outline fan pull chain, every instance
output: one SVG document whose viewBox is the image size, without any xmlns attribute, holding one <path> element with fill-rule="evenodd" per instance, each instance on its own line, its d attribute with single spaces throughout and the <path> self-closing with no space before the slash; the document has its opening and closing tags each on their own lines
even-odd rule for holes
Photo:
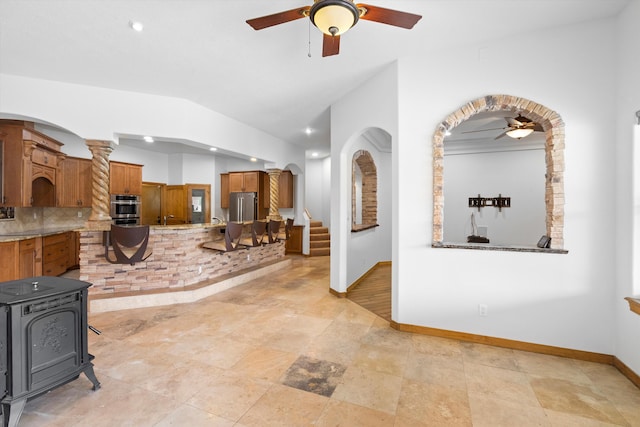
<svg viewBox="0 0 640 427">
<path fill-rule="evenodd" d="M 310 39 L 311 27 L 311 21 L 309 18 L 308 23 L 308 57 L 311 58 L 311 43 Z"/>
</svg>

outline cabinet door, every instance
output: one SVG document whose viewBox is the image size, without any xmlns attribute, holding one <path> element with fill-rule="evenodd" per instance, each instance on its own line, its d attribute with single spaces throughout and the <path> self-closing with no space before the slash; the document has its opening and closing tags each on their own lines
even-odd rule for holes
<svg viewBox="0 0 640 427">
<path fill-rule="evenodd" d="M 232 172 L 228 174 L 229 192 L 243 192 L 245 187 L 244 180 L 244 172 Z"/>
<path fill-rule="evenodd" d="M 127 165 L 122 163 L 110 162 L 110 194 L 127 194 Z"/>
<path fill-rule="evenodd" d="M 268 210 L 270 207 L 270 181 L 271 177 L 268 173 L 264 173 L 263 176 L 263 191 L 259 192 L 259 196 L 262 200 L 262 206 L 263 208 Z"/>
<path fill-rule="evenodd" d="M 168 185 L 166 188 L 166 199 L 165 210 L 167 217 L 167 225 L 183 224 L 187 223 L 187 211 L 186 200 L 187 202 L 186 188 L 181 185 Z"/>
<path fill-rule="evenodd" d="M 19 268 L 19 262 L 18 241 L 12 242 L 4 242 L 0 243 L 0 281 L 18 280 Z"/>
<path fill-rule="evenodd" d="M 128 165 L 127 176 L 127 194 L 138 195 L 142 195 L 142 166 L 136 165 Z"/>
<path fill-rule="evenodd" d="M 36 246 L 36 238 L 19 241 L 19 278 L 26 278 L 33 277 L 37 275 L 35 270 Z"/>
<path fill-rule="evenodd" d="M 229 208 L 229 191 L 230 193 L 229 186 L 229 174 L 220 174 L 220 207 L 224 209 Z"/>
<path fill-rule="evenodd" d="M 58 188 L 58 207 L 74 207 L 78 206 L 79 195 L 78 194 L 78 174 L 79 164 L 78 159 L 72 158 L 66 158 L 62 163 L 60 175 L 61 175 L 61 183 Z"/>
<path fill-rule="evenodd" d="M 286 253 L 302 253 L 302 240 L 303 230 L 304 226 L 299 226 L 295 225 L 291 228 L 289 239 L 285 242 Z"/>
<path fill-rule="evenodd" d="M 293 176 L 291 172 L 286 170 L 281 172 L 279 179 L 279 208 L 293 208 Z"/>
<path fill-rule="evenodd" d="M 142 195 L 142 166 L 138 165 L 115 162 L 110 162 L 110 194 L 121 194 Z"/>
<path fill-rule="evenodd" d="M 81 207 L 92 207 L 92 183 L 93 179 L 92 174 L 92 161 L 89 159 L 78 159 L 78 197 Z"/>
<path fill-rule="evenodd" d="M 244 191 L 249 192 L 259 192 L 260 179 L 259 172 L 244 172 Z"/>
</svg>

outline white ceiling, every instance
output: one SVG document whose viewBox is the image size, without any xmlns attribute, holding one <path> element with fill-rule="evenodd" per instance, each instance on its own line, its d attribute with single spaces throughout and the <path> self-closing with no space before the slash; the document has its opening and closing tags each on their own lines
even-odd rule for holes
<svg viewBox="0 0 640 427">
<path fill-rule="evenodd" d="M 283 139 L 324 155 L 329 154 L 329 106 L 397 58 L 473 43 L 504 37 L 537 29 L 580 22 L 618 14 L 629 0 L 370 0 L 372 5 L 415 13 L 424 16 L 411 31 L 363 20 L 341 38 L 340 55 L 321 58 L 322 34 L 304 18 L 255 32 L 245 20 L 308 5 L 310 0 L 0 0 L 0 73 L 185 98 Z M 138 34 L 128 27 L 131 20 L 143 22 L 145 31 Z M 314 130 L 309 136 L 305 132 L 307 126 Z"/>
</svg>

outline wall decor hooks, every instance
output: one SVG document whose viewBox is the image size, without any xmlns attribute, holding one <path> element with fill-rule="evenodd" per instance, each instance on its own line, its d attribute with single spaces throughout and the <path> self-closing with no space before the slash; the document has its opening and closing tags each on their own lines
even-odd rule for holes
<svg viewBox="0 0 640 427">
<path fill-rule="evenodd" d="M 505 208 L 511 207 L 511 197 L 504 197 L 500 194 L 496 197 L 486 198 L 488 197 L 482 197 L 479 193 L 477 197 L 468 197 L 468 207 L 477 208 L 479 212 L 481 208 L 489 206 L 497 207 L 500 212 Z"/>
</svg>

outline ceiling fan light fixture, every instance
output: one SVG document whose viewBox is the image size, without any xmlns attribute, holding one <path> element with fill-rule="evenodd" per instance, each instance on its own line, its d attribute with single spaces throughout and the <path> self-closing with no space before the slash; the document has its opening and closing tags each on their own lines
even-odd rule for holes
<svg viewBox="0 0 640 427">
<path fill-rule="evenodd" d="M 506 132 L 506 135 L 512 138 L 516 139 L 520 139 L 525 137 L 531 134 L 534 130 L 531 128 L 515 128 L 517 129 L 512 129 Z"/>
<path fill-rule="evenodd" d="M 344 33 L 356 24 L 360 15 L 360 11 L 353 2 L 352 0 L 316 0 L 309 12 L 309 16 L 313 24 L 325 34 L 333 36 L 338 36 Z"/>
</svg>

